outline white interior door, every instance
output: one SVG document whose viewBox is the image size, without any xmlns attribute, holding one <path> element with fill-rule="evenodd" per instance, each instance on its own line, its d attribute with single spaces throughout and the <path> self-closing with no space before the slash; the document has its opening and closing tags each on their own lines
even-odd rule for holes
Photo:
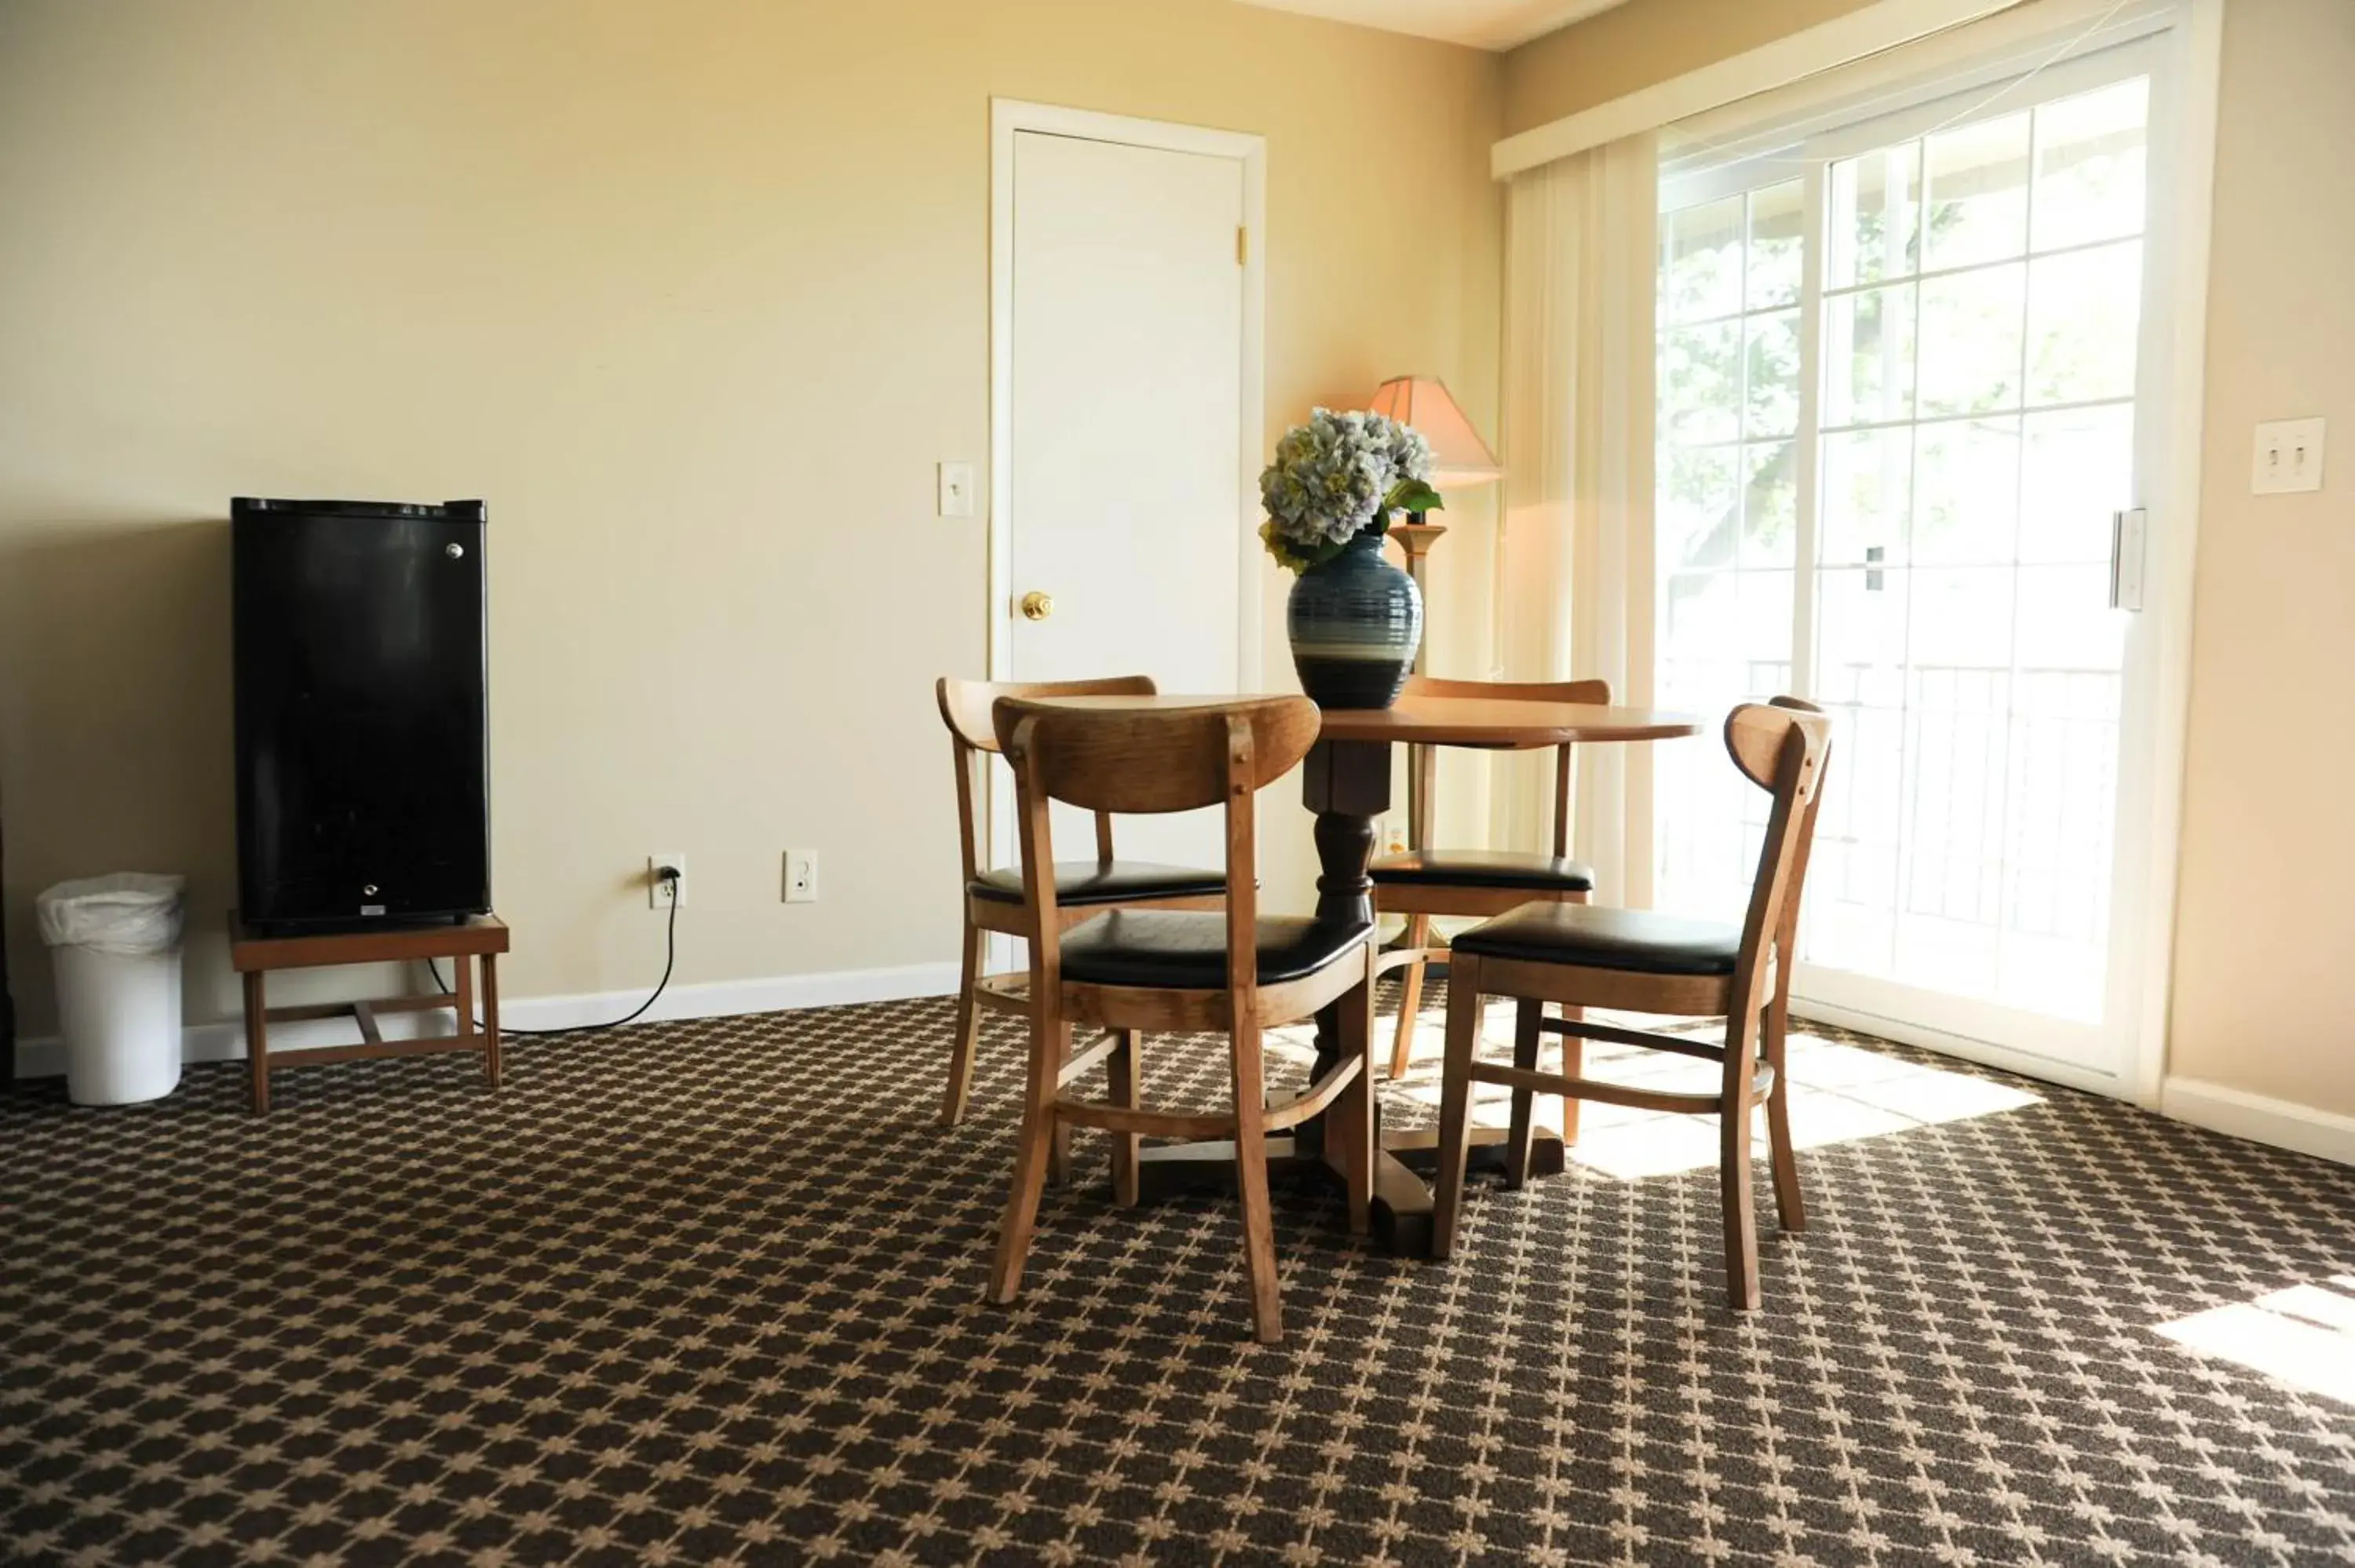
<svg viewBox="0 0 2355 1568">
<path fill-rule="evenodd" d="M 2137 508 L 2166 527 L 2160 458 L 2143 418 L 2160 310 L 2147 259 L 2153 51 L 2131 45 L 2047 71 L 2000 95 L 1975 90 L 1811 136 L 1796 147 L 1663 186 L 1657 700 L 1703 709 L 1788 689 L 1816 697 L 1840 719 L 1793 991 L 1821 1015 L 2102 1088 L 2121 1086 L 2134 1005 L 2139 922 L 2113 918 L 2139 868 L 2120 860 L 2140 799 L 2118 767 L 2126 740 L 2148 726 L 2158 616 L 2113 606 L 2114 517 Z M 1754 863 L 1762 803 L 1697 752 L 1661 763 L 1657 888 L 1664 906 L 1722 908 Z"/>
<path fill-rule="evenodd" d="M 1246 413 L 1246 158 L 1032 129 L 1011 134 L 1010 206 L 1001 202 L 1001 259 L 1010 274 L 1004 301 L 1002 450 L 997 678 L 1029 682 L 1145 673 L 1169 694 L 1232 694 L 1259 630 L 1245 611 L 1244 421 Z M 1214 866 L 1223 852 L 1216 811 L 1121 821 L 1115 844 L 1121 856 Z M 1059 859 L 1092 856 L 1092 826 L 1074 811 L 1054 823 Z M 996 790 L 1000 856 L 1013 857 L 1007 789 Z M 1031 620 L 1021 608 L 1032 593 L 1051 599 L 1051 613 Z"/>
</svg>

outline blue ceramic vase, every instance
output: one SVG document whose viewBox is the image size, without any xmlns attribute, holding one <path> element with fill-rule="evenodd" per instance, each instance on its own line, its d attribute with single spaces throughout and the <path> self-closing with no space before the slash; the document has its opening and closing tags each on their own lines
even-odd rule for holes
<svg viewBox="0 0 2355 1568">
<path fill-rule="evenodd" d="M 1300 572 L 1288 598 L 1287 628 L 1295 667 L 1305 694 L 1323 708 L 1385 708 L 1394 704 L 1412 666 L 1422 631 L 1423 608 L 1418 588 L 1409 574 L 1384 557 L 1382 533 L 1372 530 L 1351 540 L 1338 556 Z"/>
</svg>

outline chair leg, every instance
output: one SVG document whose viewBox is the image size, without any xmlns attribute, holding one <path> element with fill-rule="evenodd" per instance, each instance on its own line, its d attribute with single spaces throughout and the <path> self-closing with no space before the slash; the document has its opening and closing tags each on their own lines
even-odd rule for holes
<svg viewBox="0 0 2355 1568">
<path fill-rule="evenodd" d="M 1119 1040 L 1106 1061 L 1109 1103 L 1133 1108 L 1141 1104 L 1143 1033 L 1132 1030 L 1120 1032 Z M 1143 1139 L 1135 1133 L 1108 1133 L 1111 1145 L 1111 1178 L 1114 1203 L 1124 1208 L 1136 1206 L 1140 1197 L 1138 1165 Z"/>
<path fill-rule="evenodd" d="M 1061 1065 L 1067 1056 L 1071 1028 L 1059 1018 L 1033 1012 L 1028 1083 L 1014 1171 L 988 1288 L 988 1299 L 1001 1305 L 1017 1298 L 1060 1120 L 1053 1111 Z"/>
<path fill-rule="evenodd" d="M 1452 1253 L 1465 1185 L 1472 1070 L 1480 1018 L 1478 960 L 1458 953 L 1451 957 L 1444 1068 L 1439 1153 L 1433 1226 L 1432 1255 L 1444 1260 Z"/>
<path fill-rule="evenodd" d="M 1060 1188 L 1070 1186 L 1071 1179 L 1071 1149 L 1072 1127 L 1058 1118 L 1051 1132 L 1046 1179 L 1049 1184 Z M 1072 1043 L 1072 1030 L 1068 1023 L 1060 1026 L 1060 1045 L 1057 1056 L 1056 1070 L 1059 1074 L 1062 1065 L 1068 1063 Z"/>
<path fill-rule="evenodd" d="M 1326 1126 L 1337 1128 L 1344 1160 L 1351 1234 L 1362 1236 L 1370 1233 L 1373 1171 L 1377 1140 L 1375 1065 L 1373 1046 L 1374 1013 L 1373 955 L 1369 948 L 1365 982 L 1339 1001 L 1340 1046 L 1344 1061 L 1358 1064 L 1357 1075 L 1343 1091 Z"/>
<path fill-rule="evenodd" d="M 1054 1128 L 1050 1140 L 1047 1175 L 1048 1184 L 1059 1188 L 1069 1187 L 1071 1181 L 1072 1128 L 1070 1124 L 1059 1121 Z"/>
<path fill-rule="evenodd" d="M 1511 1091 L 1509 1128 L 1504 1183 L 1508 1190 L 1518 1190 L 1526 1183 L 1532 1139 L 1532 1122 L 1535 1090 L 1518 1086 Z M 1517 1069 L 1533 1072 L 1538 1066 L 1543 1002 L 1522 998 L 1517 1001 L 1513 1062 Z"/>
<path fill-rule="evenodd" d="M 1264 1103 L 1259 1022 L 1253 1017 L 1235 1021 L 1231 1038 L 1232 1067 L 1237 1186 L 1242 1211 L 1244 1259 L 1255 1338 L 1263 1344 L 1278 1343 L 1282 1337 L 1280 1293 L 1274 1252 L 1263 1121 Z"/>
<path fill-rule="evenodd" d="M 1412 1058 L 1412 1039 L 1425 977 L 1426 961 L 1423 954 L 1430 943 L 1431 917 L 1422 915 L 1409 916 L 1403 938 L 1404 945 L 1419 954 L 1404 971 L 1397 1028 L 1388 1075 L 1394 1080 L 1405 1076 Z"/>
<path fill-rule="evenodd" d="M 1789 1120 L 1787 1097 L 1788 1077 L 1785 1064 L 1786 1013 L 1779 1002 L 1769 1012 L 1765 1027 L 1766 1059 L 1774 1072 L 1767 1103 L 1770 1155 L 1780 1226 L 1785 1232 L 1800 1232 L 1806 1229 L 1806 1216 Z"/>
<path fill-rule="evenodd" d="M 1582 1101 L 1576 1097 L 1564 1097 L 1561 1117 L 1561 1139 L 1565 1147 L 1574 1146 L 1579 1138 Z M 1565 1076 L 1582 1076 L 1585 1041 L 1573 1035 L 1562 1035 L 1562 1071 Z M 1565 1004 L 1560 1008 L 1560 1016 L 1566 1022 L 1577 1022 L 1585 1020 L 1585 1009 L 1580 1005 Z M 1564 902 L 1583 905 L 1591 903 L 1591 895 L 1582 890 L 1572 894 Z"/>
<path fill-rule="evenodd" d="M 1568 1077 L 1583 1076 L 1583 1061 L 1586 1041 L 1572 1035 L 1562 1035 L 1561 1040 L 1562 1074 Z M 1561 1116 L 1561 1138 L 1565 1147 L 1575 1146 L 1579 1136 L 1582 1101 L 1575 1096 L 1565 1096 Z M 1586 1010 L 1582 1006 L 1563 1005 L 1560 1015 L 1568 1022 L 1583 1022 Z"/>
<path fill-rule="evenodd" d="M 981 1011 L 976 994 L 986 959 L 987 936 L 967 917 L 964 927 L 963 965 L 948 1077 L 939 1124 L 952 1128 L 961 1122 L 966 1112 L 972 1074 L 980 1033 Z"/>
<path fill-rule="evenodd" d="M 1729 1300 L 1737 1310 L 1755 1310 L 1761 1304 L 1757 1240 L 1752 1185 L 1752 1061 L 1758 1044 L 1754 1017 L 1729 1024 L 1726 1044 L 1727 1066 L 1723 1081 L 1723 1105 L 1721 1110 L 1721 1187 Z"/>
</svg>

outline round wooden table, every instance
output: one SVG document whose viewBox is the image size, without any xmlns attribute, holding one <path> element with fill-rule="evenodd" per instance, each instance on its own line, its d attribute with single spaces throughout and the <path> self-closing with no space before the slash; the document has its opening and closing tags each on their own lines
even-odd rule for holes
<svg viewBox="0 0 2355 1568">
<path fill-rule="evenodd" d="M 1559 704 L 1513 699 L 1408 696 L 1386 710 L 1326 710 L 1318 741 L 1304 765 L 1304 801 L 1316 816 L 1315 835 L 1320 863 L 1318 917 L 1368 922 L 1374 915 L 1369 865 L 1377 838 L 1376 820 L 1390 808 L 1392 744 L 1520 750 L 1579 744 L 1646 741 L 1697 736 L 1703 726 L 1691 715 L 1629 707 Z M 1433 1192 L 1423 1172 L 1436 1163 L 1435 1130 L 1384 1130 L 1376 1166 L 1373 1217 L 1377 1239 L 1396 1254 L 1428 1255 Z M 1558 1174 L 1565 1160 L 1560 1138 L 1540 1130 L 1533 1140 L 1530 1169 L 1533 1174 Z M 1475 1128 L 1468 1161 L 1474 1168 L 1502 1163 L 1504 1130 Z M 1317 1022 L 1316 1074 L 1320 1075 L 1340 1050 L 1337 1018 L 1323 1015 Z M 1316 1127 L 1304 1124 L 1288 1152 L 1295 1162 L 1326 1164 Z"/>
<path fill-rule="evenodd" d="M 1703 726 L 1691 715 L 1645 709 L 1508 699 L 1412 696 L 1381 710 L 1326 709 L 1319 737 L 1303 768 L 1305 804 L 1316 814 L 1315 839 L 1320 862 L 1318 917 L 1365 924 L 1375 919 L 1369 866 L 1377 838 L 1376 821 L 1391 806 L 1391 745 L 1402 744 L 1524 751 L 1563 745 L 1645 741 L 1698 736 Z M 1435 1132 L 1384 1131 L 1376 1165 L 1373 1217 L 1376 1238 L 1395 1254 L 1428 1255 L 1433 1192 L 1419 1171 L 1436 1163 Z M 1148 1146 L 1140 1157 L 1140 1188 L 1147 1196 L 1206 1188 L 1231 1189 L 1233 1152 L 1231 1143 Z M 1324 1153 L 1319 1121 L 1312 1118 L 1288 1137 L 1267 1139 L 1272 1175 L 1297 1173 L 1324 1178 L 1340 1175 Z M 1338 1016 L 1330 1009 L 1317 1018 L 1315 1076 L 1321 1076 L 1340 1053 Z M 1156 697 L 1050 699 L 1081 706 L 1193 705 L 1228 699 L 1169 695 Z M 1540 1132 L 1530 1157 L 1533 1174 L 1559 1173 L 1564 1160 L 1560 1139 Z M 1470 1160 L 1475 1166 L 1502 1162 L 1502 1129 L 1476 1129 Z"/>
</svg>

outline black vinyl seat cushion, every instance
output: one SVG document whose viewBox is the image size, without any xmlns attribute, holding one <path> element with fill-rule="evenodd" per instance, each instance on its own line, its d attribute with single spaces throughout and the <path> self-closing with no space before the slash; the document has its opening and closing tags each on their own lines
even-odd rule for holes
<svg viewBox="0 0 2355 1568">
<path fill-rule="evenodd" d="M 1456 953 L 1516 960 L 1557 963 L 1661 975 L 1732 977 L 1739 953 L 1741 932 L 1735 926 L 1643 911 L 1561 903 L 1529 903 L 1458 935 L 1450 945 Z"/>
<path fill-rule="evenodd" d="M 1592 892 L 1595 885 L 1593 867 L 1570 858 L 1512 851 L 1431 850 L 1377 858 L 1369 867 L 1369 875 L 1376 885 L 1446 885 L 1487 888 Z"/>
<path fill-rule="evenodd" d="M 1118 910 L 1097 916 L 1064 934 L 1061 944 L 1062 975 L 1066 980 L 1104 985 L 1216 991 L 1227 983 L 1227 915 L 1218 912 Z M 1325 923 L 1311 918 L 1273 916 L 1257 921 L 1257 980 L 1264 987 L 1308 977 L 1364 945 L 1374 928 L 1368 923 Z"/>
<path fill-rule="evenodd" d="M 1227 889 L 1223 872 L 1142 862 L 1058 861 L 1055 868 L 1058 903 L 1074 906 L 1157 898 L 1222 895 Z M 975 878 L 968 889 L 975 896 L 1018 905 L 1025 897 L 1022 872 L 1018 867 L 995 869 Z"/>
</svg>

